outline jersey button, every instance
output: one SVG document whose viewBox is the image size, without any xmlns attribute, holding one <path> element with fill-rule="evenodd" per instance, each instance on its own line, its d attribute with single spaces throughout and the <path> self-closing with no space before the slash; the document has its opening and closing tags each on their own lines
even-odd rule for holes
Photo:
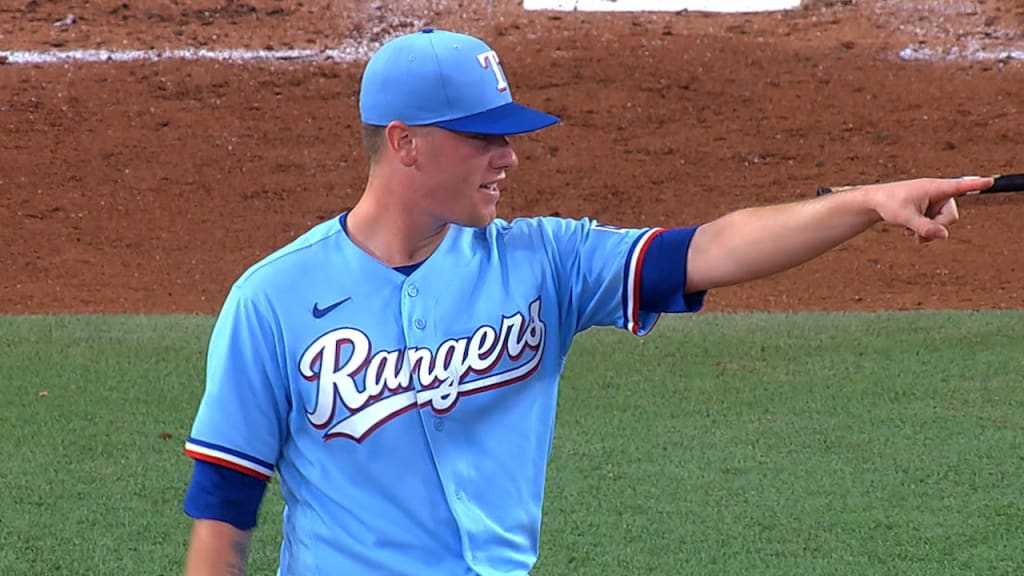
<svg viewBox="0 0 1024 576">
<path fill-rule="evenodd" d="M 416 319 L 414 322 L 415 327 L 420 330 L 423 330 L 425 327 L 425 321 L 422 319 Z"/>
<path fill-rule="evenodd" d="M 445 426 L 445 421 L 439 418 L 436 418 L 434 421 L 433 426 L 435 430 L 439 432 L 444 430 Z"/>
<path fill-rule="evenodd" d="M 409 285 L 406 290 L 407 294 L 411 297 L 416 297 L 418 294 L 418 288 L 414 285 Z"/>
</svg>

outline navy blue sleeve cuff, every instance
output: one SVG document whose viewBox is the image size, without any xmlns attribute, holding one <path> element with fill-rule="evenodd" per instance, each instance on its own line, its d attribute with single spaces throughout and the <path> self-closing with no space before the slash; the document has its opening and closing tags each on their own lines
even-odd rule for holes
<svg viewBox="0 0 1024 576">
<path fill-rule="evenodd" d="M 187 515 L 196 519 L 209 519 L 225 522 L 241 530 L 250 530 L 256 526 L 259 507 L 266 489 L 267 482 L 228 467 L 199 460 L 195 460 L 193 474 L 184 499 L 184 510 Z"/>
<path fill-rule="evenodd" d="M 640 289 L 640 309 L 645 312 L 654 313 L 698 312 L 703 306 L 705 291 L 685 294 L 687 259 L 690 243 L 698 226 L 693 227 L 668 229 L 653 238 L 645 254 L 641 268 Z"/>
</svg>

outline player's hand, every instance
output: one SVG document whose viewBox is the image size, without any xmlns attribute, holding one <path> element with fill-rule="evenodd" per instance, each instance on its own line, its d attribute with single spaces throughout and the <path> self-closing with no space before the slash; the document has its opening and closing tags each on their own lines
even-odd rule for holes
<svg viewBox="0 0 1024 576">
<path fill-rule="evenodd" d="M 948 238 L 949 234 L 948 227 L 958 221 L 959 215 L 955 198 L 973 191 L 982 190 L 992 185 L 992 178 L 972 178 L 970 179 L 921 179 L 881 184 L 868 187 L 864 192 L 870 195 L 870 202 L 883 221 L 904 226 L 908 231 L 908 235 L 913 235 L 922 243 Z"/>
</svg>

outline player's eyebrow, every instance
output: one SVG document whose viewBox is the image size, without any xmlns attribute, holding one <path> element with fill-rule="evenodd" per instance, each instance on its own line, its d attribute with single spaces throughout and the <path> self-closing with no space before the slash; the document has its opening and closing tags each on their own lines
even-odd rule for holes
<svg viewBox="0 0 1024 576">
<path fill-rule="evenodd" d="M 488 142 L 498 141 L 502 144 L 506 145 L 512 143 L 512 135 L 486 134 L 466 132 L 462 132 L 453 130 L 449 130 L 450 132 L 469 139 Z"/>
</svg>

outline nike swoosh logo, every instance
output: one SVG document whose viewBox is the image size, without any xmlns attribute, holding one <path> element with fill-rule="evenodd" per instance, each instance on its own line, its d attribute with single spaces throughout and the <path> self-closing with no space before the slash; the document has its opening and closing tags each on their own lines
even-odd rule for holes
<svg viewBox="0 0 1024 576">
<path fill-rule="evenodd" d="M 322 308 L 319 307 L 318 303 L 314 303 L 312 310 L 312 315 L 317 319 L 322 318 L 338 307 L 350 300 L 352 297 L 347 297 Z"/>
</svg>

